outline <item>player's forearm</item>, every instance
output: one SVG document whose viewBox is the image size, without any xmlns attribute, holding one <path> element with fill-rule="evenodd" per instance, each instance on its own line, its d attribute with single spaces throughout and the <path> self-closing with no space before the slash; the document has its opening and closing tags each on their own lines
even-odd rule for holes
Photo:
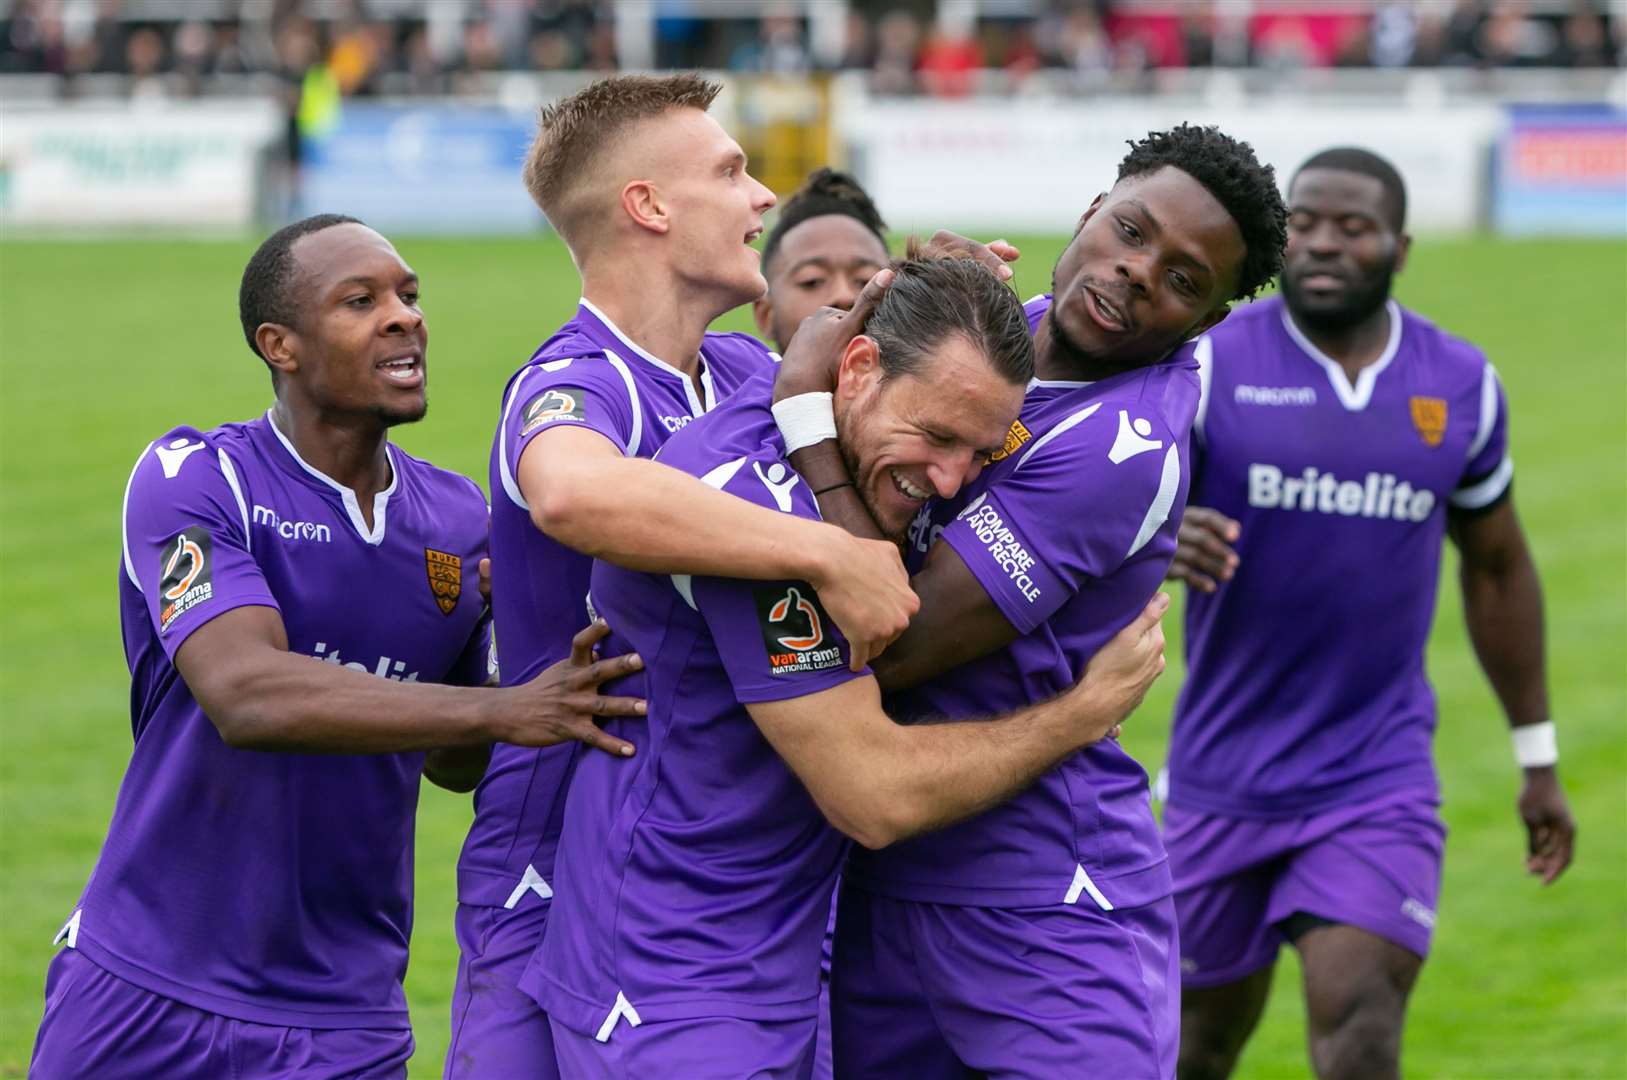
<svg viewBox="0 0 1627 1080">
<path fill-rule="evenodd" d="M 1545 669 L 1543 610 L 1540 582 L 1529 553 L 1523 547 L 1500 565 L 1479 566 L 1465 558 L 1461 578 L 1466 620 L 1473 648 L 1512 727 L 1548 721 L 1549 717 Z"/>
<path fill-rule="evenodd" d="M 789 456 L 790 462 L 816 496 L 821 515 L 826 522 L 839 526 L 851 534 L 862 538 L 881 540 L 888 539 L 877 525 L 854 486 L 836 441 L 828 439 L 796 451 Z"/>
<path fill-rule="evenodd" d="M 192 689 L 228 745 L 243 749 L 287 752 L 361 754 L 403 752 L 483 745 L 497 738 L 505 691 L 397 681 L 269 648 L 207 686 Z"/>
<path fill-rule="evenodd" d="M 850 764 L 864 763 L 850 776 L 844 815 L 848 824 L 832 821 L 865 847 L 878 848 L 973 817 L 1016 796 L 1067 756 L 1095 740 L 1086 734 L 1112 725 L 1081 719 L 1077 700 L 1065 707 L 1059 698 L 995 720 L 893 725 L 884 745 L 867 748 L 870 753 L 848 755 Z"/>
<path fill-rule="evenodd" d="M 816 583 L 829 577 L 835 560 L 830 526 L 760 507 L 714 488 L 689 475 L 653 461 L 620 457 L 595 459 L 552 483 L 534 513 L 538 527 L 568 547 L 625 568 L 643 572 L 721 576 L 762 580 L 803 579 Z"/>
</svg>

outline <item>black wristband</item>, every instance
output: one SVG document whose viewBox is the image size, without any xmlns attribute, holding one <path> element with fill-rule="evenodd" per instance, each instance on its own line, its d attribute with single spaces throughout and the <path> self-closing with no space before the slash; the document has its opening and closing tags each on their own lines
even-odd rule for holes
<svg viewBox="0 0 1627 1080">
<path fill-rule="evenodd" d="M 845 487 L 853 487 L 852 481 L 844 481 L 819 490 L 812 492 L 816 498 L 826 493 Z"/>
</svg>

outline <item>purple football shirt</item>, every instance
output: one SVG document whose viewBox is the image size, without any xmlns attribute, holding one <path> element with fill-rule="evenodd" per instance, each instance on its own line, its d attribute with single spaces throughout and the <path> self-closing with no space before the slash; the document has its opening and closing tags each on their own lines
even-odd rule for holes
<svg viewBox="0 0 1627 1080">
<path fill-rule="evenodd" d="M 559 880 L 547 932 L 522 981 L 558 1024 L 605 1039 L 617 1024 L 716 1016 L 761 1020 L 811 1019 L 817 1011 L 821 949 L 835 876 L 846 839 L 829 825 L 803 786 L 762 735 L 743 704 L 806 696 L 858 677 L 848 669 L 849 648 L 807 584 L 641 574 L 596 562 L 592 577 L 592 601 L 614 628 L 615 650 L 636 649 L 646 662 L 648 718 L 607 722 L 606 729 L 638 742 L 638 754 L 630 760 L 584 755 L 570 788 Z M 818 517 L 815 499 L 784 459 L 784 446 L 769 408 L 772 380 L 764 375 L 667 444 L 658 459 L 761 506 L 810 518 Z"/>
<path fill-rule="evenodd" d="M 500 677 L 504 685 L 521 684 L 570 654 L 571 638 L 591 621 L 586 606 L 592 559 L 547 537 L 535 527 L 516 479 L 520 457 L 535 435 L 557 424 L 573 424 L 602 434 L 627 456 L 650 457 L 677 431 L 708 410 L 756 372 L 771 369 L 777 358 L 758 340 L 745 334 L 707 334 L 701 347 L 703 396 L 684 373 L 641 349 L 584 298 L 576 315 L 545 342 L 507 384 L 491 457 L 493 604 L 500 642 Z M 462 850 L 458 870 L 458 900 L 466 904 L 513 907 L 531 895 L 546 900 L 551 893 L 566 790 L 581 744 L 571 743 L 541 750 L 499 744 L 475 796 L 475 819 Z"/>
<path fill-rule="evenodd" d="M 1199 344 L 1206 394 L 1196 430 L 1194 505 L 1212 507 L 1240 522 L 1238 572 L 1213 595 L 1190 593 L 1186 615 L 1187 680 L 1177 703 L 1168 770 L 1170 804 L 1216 813 L 1263 816 L 1308 814 L 1398 788 L 1437 792 L 1429 747 L 1437 710 L 1424 669 L 1424 648 L 1434 612 L 1447 505 L 1473 511 L 1495 504 L 1511 484 L 1505 400 L 1495 372 L 1479 350 L 1390 301 L 1391 338 L 1380 359 L 1360 372 L 1355 385 L 1293 325 L 1279 297 L 1238 310 Z"/>
<path fill-rule="evenodd" d="M 1076 683 L 1091 656 L 1144 609 L 1167 572 L 1187 491 L 1187 436 L 1198 404 L 1199 384 L 1190 346 L 1166 361 L 1090 383 L 1034 381 L 1000 456 L 955 498 L 928 503 L 912 526 L 908 563 L 917 570 L 934 542 L 949 543 L 1021 636 L 1007 647 L 888 700 L 889 712 L 903 722 L 932 714 L 965 719 L 1012 711 L 1052 697 Z M 846 875 L 858 888 L 902 899 L 1005 907 L 1075 903 L 1084 895 L 1104 908 L 1145 905 L 1170 893 L 1168 865 L 1150 808 L 1146 772 L 1115 741 L 1106 740 L 1069 757 L 1023 794 L 975 819 L 874 852 L 855 848 Z M 1026 305 L 1032 327 L 1050 306 L 1048 296 Z"/>
<path fill-rule="evenodd" d="M 62 938 L 104 969 L 139 987 L 204 1010 L 257 1023 L 315 1028 L 410 1026 L 403 992 L 412 914 L 414 822 L 423 754 L 319 755 L 246 751 L 227 747 L 178 674 L 172 657 L 193 632 L 227 610 L 255 604 L 280 611 L 291 652 L 394 680 L 480 685 L 488 678 L 489 626 L 476 582 L 476 565 L 486 551 L 486 500 L 473 482 L 388 447 L 393 480 L 375 499 L 370 530 L 352 493 L 303 462 L 268 417 L 206 431 L 178 427 L 140 456 L 126 489 L 120 598 L 124 645 L 131 674 L 133 750 L 99 860 Z"/>
</svg>

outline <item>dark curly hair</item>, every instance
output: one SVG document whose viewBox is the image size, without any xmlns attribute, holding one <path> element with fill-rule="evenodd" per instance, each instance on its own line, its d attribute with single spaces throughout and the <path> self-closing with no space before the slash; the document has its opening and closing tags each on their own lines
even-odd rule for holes
<svg viewBox="0 0 1627 1080">
<path fill-rule="evenodd" d="M 320 214 L 297 221 L 274 232 L 256 250 L 244 270 L 239 293 L 239 315 L 245 339 L 256 355 L 264 359 L 256 342 L 256 331 L 262 323 L 273 323 L 295 327 L 299 316 L 298 299 L 295 294 L 296 264 L 292 254 L 293 245 L 302 237 L 342 224 L 364 224 L 356 218 L 340 214 Z"/>
<path fill-rule="evenodd" d="M 823 167 L 810 175 L 802 187 L 785 203 L 764 243 L 761 264 L 765 275 L 784 235 L 797 225 L 812 218 L 829 215 L 850 216 L 871 231 L 886 249 L 885 224 L 869 195 L 851 175 Z"/>
<path fill-rule="evenodd" d="M 1183 124 L 1129 143 L 1131 148 L 1119 167 L 1118 180 L 1145 176 L 1169 165 L 1195 178 L 1216 198 L 1237 224 L 1246 248 L 1234 299 L 1250 298 L 1280 273 L 1287 236 L 1287 212 L 1271 166 L 1260 162 L 1249 144 L 1226 135 L 1215 127 Z"/>
<path fill-rule="evenodd" d="M 1290 183 L 1290 190 L 1300 174 L 1308 170 L 1323 169 L 1352 172 L 1379 180 L 1387 201 L 1388 223 L 1397 234 L 1404 231 L 1407 203 L 1405 183 L 1397 170 L 1388 160 L 1364 148 L 1344 146 L 1331 148 L 1318 152 L 1300 166 Z"/>
</svg>

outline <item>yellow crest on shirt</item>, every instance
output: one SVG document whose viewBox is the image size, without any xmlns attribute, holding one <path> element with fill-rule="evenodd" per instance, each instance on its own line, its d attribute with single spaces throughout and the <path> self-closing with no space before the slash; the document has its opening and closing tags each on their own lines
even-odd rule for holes
<svg viewBox="0 0 1627 1080">
<path fill-rule="evenodd" d="M 451 615 L 457 604 L 461 593 L 461 558 L 457 555 L 425 547 L 426 567 L 429 585 L 436 603 L 444 615 Z"/>
<path fill-rule="evenodd" d="M 1447 402 L 1440 398 L 1414 396 L 1409 399 L 1411 416 L 1414 426 L 1427 446 L 1434 448 L 1441 446 L 1447 424 Z"/>
<path fill-rule="evenodd" d="M 1018 420 L 1014 420 L 1006 435 L 1004 443 L 1000 450 L 991 455 L 990 461 L 1000 461 L 1012 454 L 1031 438 L 1031 432 Z"/>
</svg>

